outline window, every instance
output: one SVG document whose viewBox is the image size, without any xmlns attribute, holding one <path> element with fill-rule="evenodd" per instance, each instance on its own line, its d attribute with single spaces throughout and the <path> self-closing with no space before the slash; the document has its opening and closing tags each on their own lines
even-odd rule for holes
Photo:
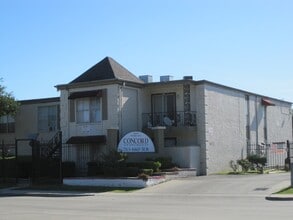
<svg viewBox="0 0 293 220">
<path fill-rule="evenodd" d="M 77 99 L 76 106 L 76 111 L 77 123 L 94 123 L 99 122 L 101 121 L 101 117 L 100 98 L 98 97 L 91 97 L 87 98 Z"/>
<path fill-rule="evenodd" d="M 53 105 L 55 106 L 46 106 L 38 107 L 38 129 L 40 132 L 44 132 L 55 131 L 58 129 L 59 129 L 58 116 L 58 111 L 59 109 L 57 105 Z"/>
<path fill-rule="evenodd" d="M 168 93 L 166 94 L 158 94 L 152 95 L 152 105 L 153 123 L 156 125 L 169 125 L 175 123 L 176 117 L 176 94 L 174 93 Z"/>
<path fill-rule="evenodd" d="M 8 115 L 4 116 L 1 116 L 0 119 L 0 133 L 14 133 L 15 131 L 15 120 L 12 116 Z"/>
</svg>

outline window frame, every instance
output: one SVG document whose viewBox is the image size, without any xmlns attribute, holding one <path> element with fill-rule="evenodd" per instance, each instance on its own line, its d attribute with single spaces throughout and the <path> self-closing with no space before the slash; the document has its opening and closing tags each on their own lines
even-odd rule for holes
<svg viewBox="0 0 293 220">
<path fill-rule="evenodd" d="M 176 92 L 171 92 L 167 93 L 160 93 L 152 94 L 151 97 L 151 106 L 152 120 L 152 124 L 160 125 L 164 125 L 164 119 L 165 117 L 169 118 L 172 122 L 174 124 L 178 123 L 177 122 L 177 113 L 176 96 Z M 159 106 L 157 106 L 157 100 L 161 103 L 158 103 Z M 160 109 L 156 108 L 158 107 L 162 108 Z M 169 101 L 168 99 L 171 97 Z M 169 104 L 171 103 L 172 105 Z"/>
<path fill-rule="evenodd" d="M 102 101 L 101 97 L 83 97 L 85 98 L 81 98 L 75 99 L 75 120 L 76 124 L 84 124 L 101 123 L 102 119 Z M 82 105 L 79 105 L 79 103 L 82 103 Z M 81 118 L 84 117 L 86 118 Z"/>
<path fill-rule="evenodd" d="M 15 121 L 15 117 L 14 117 L 10 115 L 5 115 L 0 117 L 0 134 L 16 133 L 15 132 L 16 128 L 15 123 L 16 123 Z M 2 128 L 3 126 L 3 130 Z"/>
<path fill-rule="evenodd" d="M 44 106 L 38 106 L 37 119 L 37 124 L 39 133 L 40 132 L 52 132 L 57 131 L 60 129 L 59 120 L 59 105 L 46 105 Z M 46 109 L 45 115 L 44 112 L 41 112 L 41 109 Z"/>
</svg>

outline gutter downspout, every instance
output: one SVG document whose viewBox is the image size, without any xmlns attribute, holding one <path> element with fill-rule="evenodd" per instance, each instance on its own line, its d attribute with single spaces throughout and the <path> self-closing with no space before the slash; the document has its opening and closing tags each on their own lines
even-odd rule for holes
<svg viewBox="0 0 293 220">
<path fill-rule="evenodd" d="M 123 99 L 122 101 L 123 95 L 122 86 L 120 86 L 118 87 L 119 91 L 118 90 L 119 98 L 119 112 L 118 125 L 120 132 L 119 131 L 119 136 L 123 133 L 122 128 L 122 103 Z M 120 141 L 120 136 L 119 139 Z"/>
<path fill-rule="evenodd" d="M 258 103 L 257 105 L 258 100 L 258 96 L 256 96 L 255 99 L 255 111 L 256 125 L 255 123 L 256 129 L 256 144 L 258 144 L 259 137 L 258 136 L 258 128 L 259 130 L 258 125 L 258 105 L 257 107 Z"/>
</svg>

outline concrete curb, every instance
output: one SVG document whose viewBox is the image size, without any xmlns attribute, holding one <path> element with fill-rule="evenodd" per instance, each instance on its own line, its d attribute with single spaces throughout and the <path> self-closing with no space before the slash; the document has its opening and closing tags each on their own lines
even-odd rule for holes
<svg viewBox="0 0 293 220">
<path fill-rule="evenodd" d="M 289 195 L 285 194 L 272 194 L 264 198 L 267 200 L 272 201 L 293 201 L 293 195 L 287 194 Z"/>
<path fill-rule="evenodd" d="M 6 189 L 0 190 L 0 197 L 19 197 L 23 196 L 38 197 L 74 197 L 89 196 L 93 196 L 96 194 L 92 193 L 87 193 L 68 191 L 47 191 L 29 190 L 22 190 L 15 188 L 8 188 Z"/>
</svg>

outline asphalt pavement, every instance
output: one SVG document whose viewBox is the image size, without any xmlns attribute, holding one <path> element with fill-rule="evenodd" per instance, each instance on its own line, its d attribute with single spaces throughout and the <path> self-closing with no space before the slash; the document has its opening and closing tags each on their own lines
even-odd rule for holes
<svg viewBox="0 0 293 220">
<path fill-rule="evenodd" d="M 143 220 L 161 220 L 198 219 L 203 220 L 207 219 L 244 220 L 250 219 L 265 220 L 281 219 L 283 220 L 292 219 L 293 213 L 292 207 L 293 202 L 289 201 L 269 201 L 264 198 L 289 185 L 290 176 L 288 172 L 281 174 L 255 175 L 240 175 L 234 176 L 220 175 L 216 175 L 179 179 L 174 180 L 151 187 L 135 191 L 124 193 L 105 192 L 101 193 L 88 194 L 69 192 L 47 192 L 46 196 L 41 192 L 24 192 L 18 194 L 18 197 L 12 195 L 0 197 L 0 206 L 1 220 L 12 219 L 31 219 L 29 220 L 40 219 L 44 220 L 51 219 L 71 220 L 80 219 L 89 219 L 134 220 L 138 219 Z M 52 196 L 52 193 L 59 193 L 59 196 Z"/>
<path fill-rule="evenodd" d="M 220 195 L 248 195 L 246 194 L 262 195 L 269 200 L 293 200 L 293 195 L 275 194 L 277 192 L 291 185 L 290 184 L 288 173 L 277 173 L 275 174 L 253 175 L 219 175 L 203 176 L 184 178 L 180 178 L 173 180 L 151 187 L 139 190 L 137 193 L 150 194 L 150 193 L 162 195 L 166 193 L 170 195 L 170 193 L 175 195 L 178 194 L 188 194 L 199 195 L 203 194 Z M 96 193 L 83 192 L 77 191 L 44 190 L 26 189 L 22 186 L 20 187 L 13 187 L 0 189 L 0 196 L 29 196 L 52 197 L 63 197 L 86 196 L 94 196 Z M 278 181 L 275 181 L 276 177 L 278 177 Z"/>
</svg>

